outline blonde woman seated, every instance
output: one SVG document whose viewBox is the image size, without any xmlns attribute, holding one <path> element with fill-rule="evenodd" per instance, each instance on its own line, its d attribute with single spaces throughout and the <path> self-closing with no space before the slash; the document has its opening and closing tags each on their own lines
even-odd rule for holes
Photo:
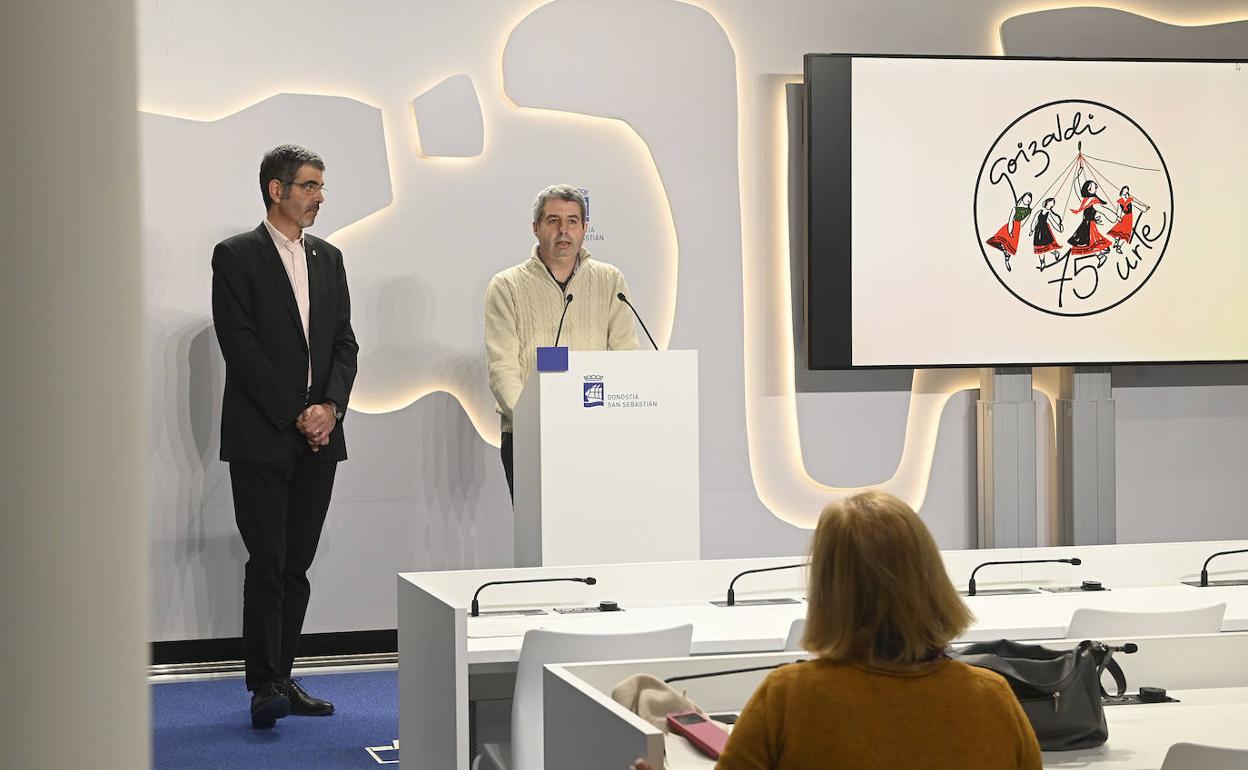
<svg viewBox="0 0 1248 770">
<path fill-rule="evenodd" d="M 1032 728 L 1010 688 L 999 675 L 946 658 L 943 651 L 974 619 L 948 578 L 934 540 L 920 518 L 905 503 L 881 492 L 867 492 L 828 506 L 821 515 L 812 544 L 808 609 L 803 646 L 818 657 L 775 670 L 763 681 L 745 707 L 716 766 L 717 770 L 881 769 L 1038 770 L 1042 765 L 1040 750 Z"/>
</svg>

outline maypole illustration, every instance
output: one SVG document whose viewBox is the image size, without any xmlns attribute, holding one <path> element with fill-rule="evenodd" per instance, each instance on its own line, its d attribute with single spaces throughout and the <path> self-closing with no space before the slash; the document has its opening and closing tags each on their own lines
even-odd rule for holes
<svg viewBox="0 0 1248 770">
<path fill-rule="evenodd" d="M 1042 105 L 1019 117 L 1003 131 L 986 157 L 976 188 L 976 223 L 989 223 L 996 232 L 980 241 L 982 252 L 999 281 L 1017 297 L 1038 310 L 1061 315 L 1085 315 L 1109 309 L 1129 297 L 1153 273 L 1168 241 L 1173 194 L 1165 164 L 1155 144 L 1133 119 L 1109 106 L 1093 102 L 1073 100 Z M 1036 260 L 1037 272 L 1012 270 L 1029 245 Z M 1155 207 L 1148 197 L 1167 195 L 1166 205 Z M 999 213 L 1007 202 L 1012 205 L 1001 219 Z M 1113 269 L 1106 265 L 1113 256 Z"/>
</svg>

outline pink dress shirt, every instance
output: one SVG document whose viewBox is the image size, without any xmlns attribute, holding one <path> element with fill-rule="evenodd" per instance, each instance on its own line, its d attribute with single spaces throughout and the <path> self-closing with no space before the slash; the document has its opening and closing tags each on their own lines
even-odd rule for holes
<svg viewBox="0 0 1248 770">
<path fill-rule="evenodd" d="M 264 223 L 276 247 L 294 292 L 305 338 L 310 352 L 309 319 L 310 302 L 308 284 L 308 272 L 304 241 L 301 236 L 296 242 L 288 239 L 266 218 Z M 307 387 L 311 386 L 311 364 L 309 356 Z"/>
</svg>

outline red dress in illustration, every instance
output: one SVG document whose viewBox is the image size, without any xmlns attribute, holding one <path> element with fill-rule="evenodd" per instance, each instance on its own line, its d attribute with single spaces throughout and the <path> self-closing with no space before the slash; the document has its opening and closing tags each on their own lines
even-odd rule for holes
<svg viewBox="0 0 1248 770">
<path fill-rule="evenodd" d="M 1132 243 L 1134 227 L 1134 210 L 1137 204 L 1142 211 L 1146 211 L 1147 207 L 1137 201 L 1130 193 L 1129 187 L 1123 186 L 1120 191 L 1120 196 L 1117 201 L 1122 214 L 1118 222 L 1108 231 L 1107 236 L 1114 240 L 1114 247 L 1117 252 L 1122 253 L 1122 242 Z"/>
<path fill-rule="evenodd" d="M 1031 214 L 1032 193 L 1025 193 L 1018 200 L 1016 205 L 1011 211 L 1009 221 L 998 230 L 992 237 L 987 240 L 986 244 L 1000 250 L 1004 255 L 1004 260 L 1007 271 L 1012 270 L 1010 263 L 1010 257 L 1016 255 L 1022 223 Z"/>
<path fill-rule="evenodd" d="M 1088 255 L 1096 255 L 1101 258 L 1098 263 L 1102 263 L 1112 244 L 1096 227 L 1099 217 L 1095 209 L 1095 204 L 1099 203 L 1105 206 L 1106 202 L 1097 195 L 1097 186 L 1095 181 L 1087 179 L 1082 186 L 1081 191 L 1082 200 L 1078 208 L 1072 209 L 1072 213 L 1082 213 L 1083 218 L 1079 226 L 1067 241 L 1071 246 L 1071 255 L 1078 257 Z"/>
</svg>

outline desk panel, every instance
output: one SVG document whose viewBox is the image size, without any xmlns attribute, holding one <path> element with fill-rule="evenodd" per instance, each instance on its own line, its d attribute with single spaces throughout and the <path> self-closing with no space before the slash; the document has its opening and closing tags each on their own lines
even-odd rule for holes
<svg viewBox="0 0 1248 770">
<path fill-rule="evenodd" d="M 1188 742 L 1238 749 L 1248 748 L 1248 698 L 1248 688 L 1174 691 L 1173 695 L 1180 699 L 1181 703 L 1117 706 L 1106 708 L 1110 736 L 1106 744 L 1096 748 L 1063 752 L 1042 752 L 1044 768 L 1079 768 L 1083 770 L 1159 770 L 1170 746 L 1175 743 Z M 669 734 L 664 738 L 668 770 L 710 770 L 716 763 L 699 753 L 683 738 Z"/>
<path fill-rule="evenodd" d="M 1157 770 L 1171 743 L 1192 742 L 1235 748 L 1248 748 L 1248 675 L 1248 634 L 1213 634 L 1195 636 L 1136 638 L 1141 651 L 1134 655 L 1119 655 L 1132 691 L 1142 684 L 1164 686 L 1182 702 L 1106 707 L 1110 738 L 1102 747 L 1070 752 L 1045 752 L 1045 767 L 1100 768 L 1107 770 Z M 590 715 L 597 720 L 584 735 L 548 735 L 547 757 L 579 756 L 595 745 L 592 737 L 597 731 L 614 732 L 617 754 L 602 755 L 603 765 L 627 767 L 631 753 L 659 763 L 665 751 L 671 770 L 713 767 L 714 763 L 699 754 L 681 738 L 664 735 L 612 701 L 609 694 L 618 681 L 642 671 L 660 678 L 772 666 L 792 661 L 795 655 L 774 653 L 765 655 L 724 656 L 551 666 L 546 669 L 547 717 L 557 723 L 565 710 Z M 680 683 L 692 699 L 710 713 L 738 712 L 768 671 L 747 671 L 724 676 L 689 679 Z M 1056 649 L 1074 647 L 1078 640 L 1056 640 L 1047 644 Z M 663 736 L 664 750 L 652 743 Z"/>
<path fill-rule="evenodd" d="M 474 677 L 490 677 L 470 690 L 493 698 L 506 690 L 505 677 L 514 672 L 524 631 L 535 628 L 604 632 L 693 623 L 693 654 L 758 653 L 780 650 L 793 620 L 805 615 L 805 604 L 723 608 L 709 603 L 723 598 L 729 581 L 741 571 L 800 563 L 805 556 L 549 568 L 473 570 L 399 574 L 400 738 L 405 744 L 422 746 L 440 761 L 427 765 L 434 770 L 468 770 L 467 714 L 470 685 Z M 1223 630 L 1248 630 L 1248 586 L 1200 589 L 1176 584 L 1196 576 L 1204 558 L 1215 550 L 1248 547 L 1248 541 L 943 552 L 946 568 L 955 585 L 963 585 L 975 564 L 990 560 L 1079 556 L 1085 563 L 1077 569 L 1064 565 L 1005 566 L 986 569 L 977 577 L 981 588 L 1009 585 L 1056 586 L 1097 578 L 1112 591 L 969 597 L 966 602 L 978 619 L 959 642 L 994 639 L 1041 640 L 1062 638 L 1075 608 L 1088 607 L 1142 611 L 1197 608 L 1221 601 L 1229 602 Z M 486 581 L 573 576 L 595 576 L 599 584 L 549 583 L 489 588 L 481 596 L 482 606 L 488 610 L 596 605 L 602 599 L 616 600 L 625 610 L 618 613 L 468 618 L 466 610 L 476 588 Z M 792 569 L 747 576 L 736 585 L 737 599 L 804 596 L 805 569 Z M 1242 566 L 1228 562 L 1216 576 Z"/>
</svg>

